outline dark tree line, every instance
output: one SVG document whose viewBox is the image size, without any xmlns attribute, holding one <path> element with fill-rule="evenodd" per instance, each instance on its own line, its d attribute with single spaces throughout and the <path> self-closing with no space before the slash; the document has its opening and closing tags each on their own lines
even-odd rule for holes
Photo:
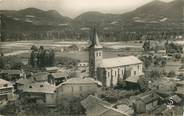
<svg viewBox="0 0 184 116">
<path fill-rule="evenodd" d="M 55 63 L 55 54 L 53 49 L 44 49 L 43 45 L 42 47 L 41 45 L 39 49 L 35 46 L 33 45 L 31 48 L 32 51 L 30 55 L 30 63 L 32 67 L 40 67 L 38 68 L 53 66 Z"/>
<path fill-rule="evenodd" d="M 169 53 L 183 53 L 183 47 L 181 45 L 175 44 L 172 42 L 171 43 L 167 42 L 166 42 L 165 46 L 166 48 L 166 52 Z"/>
</svg>

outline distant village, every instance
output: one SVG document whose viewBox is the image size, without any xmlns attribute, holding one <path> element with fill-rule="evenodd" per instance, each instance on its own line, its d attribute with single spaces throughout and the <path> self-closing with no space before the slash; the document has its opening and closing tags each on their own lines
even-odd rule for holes
<svg viewBox="0 0 184 116">
<path fill-rule="evenodd" d="M 155 41 L 147 40 L 139 42 L 142 46 L 143 53 L 137 55 L 129 54 L 128 55 L 129 49 L 123 49 L 127 54 L 125 55 L 119 54 L 115 57 L 105 57 L 104 52 L 110 50 L 110 48 L 106 48 L 99 40 L 97 29 L 94 27 L 91 31 L 91 36 L 89 44 L 86 48 L 79 49 L 75 44 L 59 51 L 60 53 L 78 50 L 79 51 L 88 51 L 88 61 L 77 60 L 67 57 L 58 58 L 54 49 L 41 46 L 32 45 L 27 64 L 20 64 L 15 61 L 20 59 L 13 56 L 7 56 L 1 52 L 0 61 L 0 115 L 4 115 L 31 116 L 35 115 L 42 116 L 183 116 L 184 94 L 184 51 L 183 46 L 180 42 L 168 41 Z M 113 52 L 117 52 L 119 50 L 113 50 Z"/>
</svg>

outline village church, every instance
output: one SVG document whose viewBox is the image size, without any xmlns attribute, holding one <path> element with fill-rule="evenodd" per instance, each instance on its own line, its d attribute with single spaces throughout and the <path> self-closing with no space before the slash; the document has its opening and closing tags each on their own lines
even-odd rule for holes
<svg viewBox="0 0 184 116">
<path fill-rule="evenodd" d="M 91 41 L 89 47 L 89 76 L 94 78 L 99 81 L 104 85 L 102 86 L 111 87 L 115 86 L 119 83 L 117 82 L 127 81 L 133 83 L 137 83 L 138 79 L 143 75 L 142 68 L 143 68 L 142 61 L 140 61 L 137 57 L 133 56 L 129 56 L 121 57 L 110 58 L 104 59 L 103 56 L 103 46 L 100 44 L 97 32 L 95 28 L 94 27 L 93 32 L 91 38 L 90 37 Z"/>
</svg>

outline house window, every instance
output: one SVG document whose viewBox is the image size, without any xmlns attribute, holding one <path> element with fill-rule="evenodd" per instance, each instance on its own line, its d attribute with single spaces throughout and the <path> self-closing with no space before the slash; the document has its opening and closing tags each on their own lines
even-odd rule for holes
<svg viewBox="0 0 184 116">
<path fill-rule="evenodd" d="M 96 56 L 98 56 L 98 52 L 97 51 Z"/>
<path fill-rule="evenodd" d="M 71 88 L 72 94 L 73 92 L 73 85 Z"/>
<path fill-rule="evenodd" d="M 115 78 L 116 76 L 116 70 L 115 72 Z"/>
<path fill-rule="evenodd" d="M 136 71 L 134 71 L 134 75 L 136 75 Z"/>
<path fill-rule="evenodd" d="M 140 66 L 139 68 L 139 65 L 137 67 L 139 71 Z"/>
<path fill-rule="evenodd" d="M 9 85 L 7 84 L 2 85 L 5 87 L 6 87 Z"/>
<path fill-rule="evenodd" d="M 101 52 L 99 52 L 99 56 L 101 56 Z"/>
</svg>

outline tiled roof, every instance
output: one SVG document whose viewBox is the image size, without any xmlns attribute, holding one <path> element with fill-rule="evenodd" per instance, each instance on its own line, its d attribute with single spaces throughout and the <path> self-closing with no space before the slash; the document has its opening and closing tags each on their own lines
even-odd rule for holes
<svg viewBox="0 0 184 116">
<path fill-rule="evenodd" d="M 45 68 L 47 71 L 51 71 L 56 70 L 57 72 L 58 68 L 59 67 L 47 67 Z"/>
<path fill-rule="evenodd" d="M 141 100 L 145 103 L 146 103 L 146 104 L 151 102 L 155 100 L 160 98 L 160 96 L 154 92 L 150 91 L 151 92 L 147 92 L 139 95 L 136 97 Z"/>
<path fill-rule="evenodd" d="M 0 73 L 3 74 L 1 73 L 8 74 L 17 74 L 17 75 L 21 74 L 21 71 L 19 70 L 1 70 Z"/>
<path fill-rule="evenodd" d="M 177 87 L 177 91 L 175 93 L 180 95 L 184 95 L 184 87 Z"/>
<path fill-rule="evenodd" d="M 31 79 L 26 79 L 22 78 L 16 81 L 17 84 L 23 84 L 24 85 L 29 84 L 33 82 L 33 79 L 29 78 Z"/>
<path fill-rule="evenodd" d="M 119 115 L 117 116 L 126 116 L 128 115 L 123 112 L 117 109 L 113 108 L 112 109 L 112 104 L 108 103 L 109 102 L 104 101 L 101 99 L 91 95 L 89 96 L 85 99 L 82 101 L 81 102 L 82 106 L 87 110 L 87 115 L 93 116 L 91 115 L 98 116 L 103 116 L 107 114 L 107 113 Z"/>
<path fill-rule="evenodd" d="M 27 92 L 34 93 L 54 93 L 56 89 L 56 86 L 52 85 L 47 82 L 35 82 L 37 83 L 33 83 L 25 85 L 22 90 L 24 91 L 22 92 L 26 92 L 27 94 Z"/>
<path fill-rule="evenodd" d="M 12 83 L 3 79 L 0 79 L 0 85 L 9 84 L 10 84 Z"/>
<path fill-rule="evenodd" d="M 56 73 L 52 73 L 51 75 L 55 78 L 67 77 L 69 75 L 65 72 L 58 72 Z"/>
<path fill-rule="evenodd" d="M 92 78 L 83 78 L 85 79 L 81 78 L 73 78 L 69 79 L 65 82 L 61 84 L 87 84 L 98 83 Z"/>
<path fill-rule="evenodd" d="M 119 57 L 111 58 L 103 59 L 102 64 L 100 67 L 111 67 L 126 66 L 128 65 L 139 64 L 143 62 L 136 57 L 134 56 L 127 56 L 125 57 Z"/>
<path fill-rule="evenodd" d="M 128 82 L 134 83 L 138 83 L 138 80 L 141 78 L 138 76 L 132 76 L 130 77 L 129 77 L 125 80 Z"/>
<path fill-rule="evenodd" d="M 44 81 L 48 80 L 48 74 L 50 73 L 45 72 L 41 72 L 39 73 L 35 73 L 37 74 L 33 75 L 33 77 L 35 80 L 36 81 Z"/>
</svg>

